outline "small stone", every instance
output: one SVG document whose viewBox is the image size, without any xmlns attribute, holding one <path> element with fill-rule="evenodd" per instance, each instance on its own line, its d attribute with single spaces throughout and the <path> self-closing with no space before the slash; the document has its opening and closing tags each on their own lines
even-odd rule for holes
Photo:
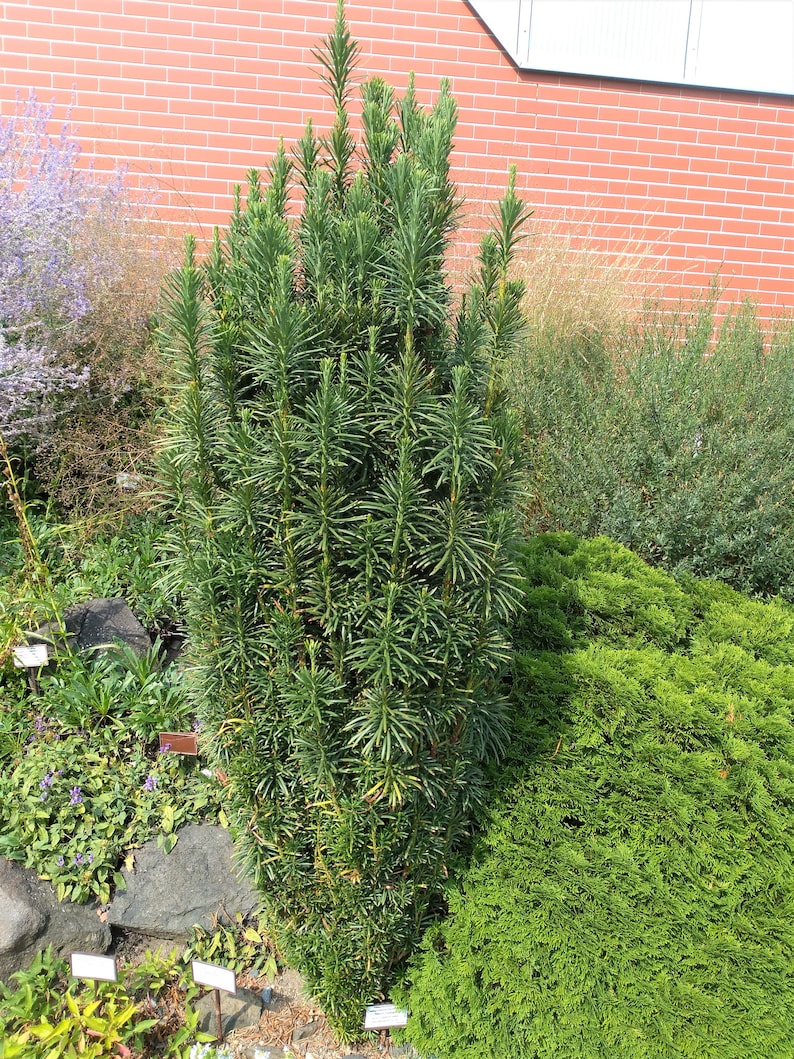
<svg viewBox="0 0 794 1059">
<path fill-rule="evenodd" d="M 262 1012 L 262 1000 L 254 991 L 239 987 L 235 995 L 221 992 L 221 1013 L 224 1036 L 233 1031 L 257 1026 Z M 196 1005 L 199 1016 L 199 1025 L 202 1031 L 212 1033 L 216 1032 L 216 1018 L 214 990 L 201 998 Z"/>
<path fill-rule="evenodd" d="M 261 991 L 261 997 L 262 1001 L 265 1006 L 269 1006 L 271 1004 L 273 997 L 273 986 L 268 986 Z"/>
<path fill-rule="evenodd" d="M 319 1022 L 312 1021 L 296 1028 L 293 1032 L 291 1040 L 293 1044 L 297 1044 L 307 1039 L 315 1033 L 319 1027 Z"/>
<path fill-rule="evenodd" d="M 142 477 L 134 473 L 122 472 L 116 473 L 116 484 L 118 488 L 124 491 L 136 491 L 140 489 L 143 483 Z"/>
</svg>

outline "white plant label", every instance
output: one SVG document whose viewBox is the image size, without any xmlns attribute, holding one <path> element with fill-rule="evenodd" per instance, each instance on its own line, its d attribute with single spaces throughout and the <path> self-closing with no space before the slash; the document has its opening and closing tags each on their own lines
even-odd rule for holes
<svg viewBox="0 0 794 1059">
<path fill-rule="evenodd" d="M 114 982 L 117 982 L 117 966 L 115 957 L 92 954 L 78 953 L 74 952 L 70 954 L 71 966 L 72 977 Z"/>
<path fill-rule="evenodd" d="M 13 649 L 14 661 L 14 665 L 18 668 L 37 668 L 47 664 L 48 660 L 47 644 L 37 644 L 17 647 Z"/>
<path fill-rule="evenodd" d="M 365 1013 L 364 1029 L 382 1029 L 406 1026 L 409 1012 L 399 1009 L 394 1004 L 380 1004 L 367 1007 Z"/>
<path fill-rule="evenodd" d="M 195 983 L 205 985 L 215 989 L 219 989 L 232 994 L 236 994 L 236 976 L 234 970 L 227 968 L 194 960 L 191 963 L 193 979 Z"/>
</svg>

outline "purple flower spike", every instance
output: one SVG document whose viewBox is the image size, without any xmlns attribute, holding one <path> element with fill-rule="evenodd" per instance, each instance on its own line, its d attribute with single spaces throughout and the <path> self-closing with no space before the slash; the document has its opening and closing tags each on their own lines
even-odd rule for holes
<svg viewBox="0 0 794 1059">
<path fill-rule="evenodd" d="M 157 790 L 157 780 L 155 776 L 150 774 L 147 778 L 144 784 L 144 788 L 147 792 L 151 792 Z"/>
<path fill-rule="evenodd" d="M 65 862 L 63 856 L 59 856 L 57 860 L 57 863 L 59 867 L 63 867 Z"/>
<path fill-rule="evenodd" d="M 81 853 L 77 853 L 74 858 L 74 864 L 77 866 L 82 866 L 84 863 L 84 858 Z"/>
<path fill-rule="evenodd" d="M 71 789 L 70 794 L 70 805 L 74 806 L 83 802 L 82 794 L 81 793 L 81 788 L 78 786 L 76 786 Z"/>
</svg>

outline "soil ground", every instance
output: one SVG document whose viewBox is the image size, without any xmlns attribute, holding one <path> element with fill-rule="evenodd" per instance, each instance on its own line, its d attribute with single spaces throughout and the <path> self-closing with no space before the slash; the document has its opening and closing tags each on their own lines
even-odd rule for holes
<svg viewBox="0 0 794 1059">
<path fill-rule="evenodd" d="M 335 1038 L 322 1012 L 305 993 L 300 975 L 292 969 L 286 969 L 273 978 L 253 978 L 243 975 L 237 978 L 237 986 L 260 993 L 268 987 L 272 988 L 271 1002 L 264 1009 L 257 1026 L 231 1032 L 225 1042 L 237 1059 L 254 1059 L 257 1049 L 265 1058 L 271 1050 L 270 1059 L 280 1059 L 291 1056 L 295 1059 L 347 1059 L 350 1055 L 367 1059 L 386 1059 L 393 1043 L 385 1033 L 351 1045 L 340 1044 Z M 168 952 L 177 947 L 176 943 L 123 931 L 115 937 L 114 951 L 121 965 L 138 963 L 147 951 L 155 952 L 159 949 Z M 295 1043 L 292 1039 L 295 1031 L 311 1024 L 313 1028 L 309 1036 Z"/>
</svg>

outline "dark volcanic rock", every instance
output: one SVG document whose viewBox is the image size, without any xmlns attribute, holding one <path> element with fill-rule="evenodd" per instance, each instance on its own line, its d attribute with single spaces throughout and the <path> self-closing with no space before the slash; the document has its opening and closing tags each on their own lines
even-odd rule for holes
<svg viewBox="0 0 794 1059">
<path fill-rule="evenodd" d="M 63 616 L 66 636 L 72 649 L 80 652 L 106 650 L 120 641 L 130 647 L 138 654 L 142 654 L 152 646 L 150 637 L 123 599 L 104 599 L 93 600 L 67 608 Z M 51 623 L 40 627 L 27 635 L 28 644 L 47 643 L 52 654 L 64 638 L 60 630 Z"/>
<path fill-rule="evenodd" d="M 249 1028 L 258 1025 L 263 1008 L 261 996 L 253 991 L 245 988 L 238 988 L 235 996 L 221 991 L 221 1016 L 224 1036 L 233 1031 Z M 216 1033 L 217 1024 L 214 991 L 201 998 L 195 1005 L 200 1017 L 199 1026 L 204 1032 Z"/>
<path fill-rule="evenodd" d="M 7 981 L 15 971 L 26 969 L 36 954 L 51 944 L 55 953 L 66 957 L 70 951 L 106 952 L 112 942 L 110 928 L 98 918 L 96 904 L 78 905 L 68 902 L 59 903 L 51 886 L 38 879 L 35 873 L 0 857 L 0 980 Z"/>
<path fill-rule="evenodd" d="M 178 841 L 171 853 L 166 855 L 153 839 L 136 851 L 133 871 L 123 870 L 127 889 L 116 893 L 109 909 L 109 921 L 112 925 L 154 937 L 184 938 L 195 924 L 212 931 L 215 922 L 233 923 L 236 912 L 248 915 L 258 907 L 260 900 L 252 885 L 246 879 L 240 879 L 232 863 L 232 843 L 228 832 L 219 826 L 190 824 L 180 830 Z"/>
</svg>

